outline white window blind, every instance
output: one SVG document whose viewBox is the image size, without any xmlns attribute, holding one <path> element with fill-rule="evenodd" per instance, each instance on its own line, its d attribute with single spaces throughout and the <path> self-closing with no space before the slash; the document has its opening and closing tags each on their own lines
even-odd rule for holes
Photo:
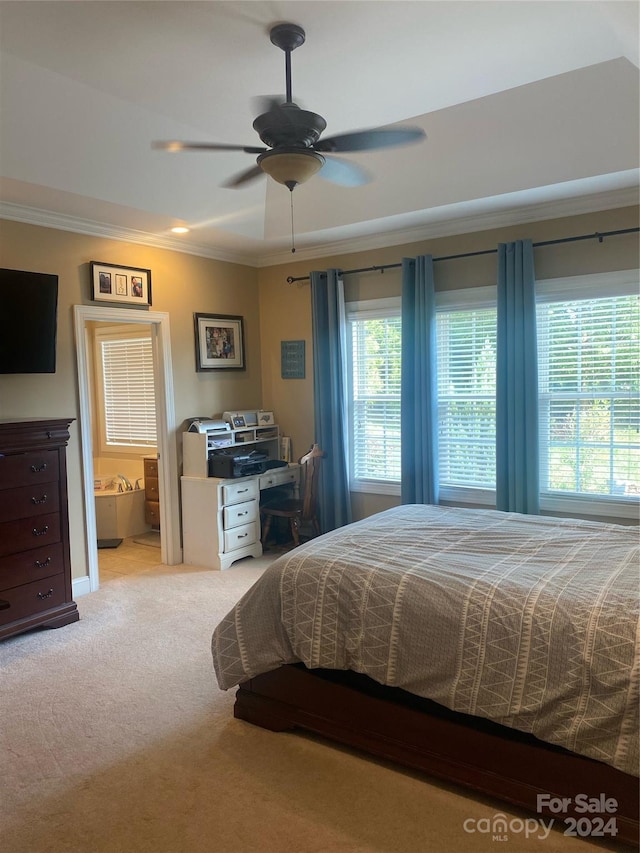
<svg viewBox="0 0 640 853">
<path fill-rule="evenodd" d="M 637 294 L 546 302 L 539 305 L 537 311 L 539 363 L 541 483 L 542 493 L 590 495 L 620 499 L 636 497 L 640 494 L 640 444 L 639 365 L 640 301 Z"/>
<path fill-rule="evenodd" d="M 352 489 L 365 488 L 367 483 L 377 483 L 380 492 L 380 484 L 399 484 L 400 472 L 401 322 L 397 303 L 392 307 L 384 306 L 385 300 L 379 300 L 376 308 L 349 311 L 350 374 L 351 438 L 350 468 Z"/>
<path fill-rule="evenodd" d="M 440 487 L 468 487 L 480 489 L 495 489 L 496 373 L 496 308 L 479 308 L 471 310 L 454 310 L 450 305 L 447 310 L 437 311 L 438 427 Z"/>
<path fill-rule="evenodd" d="M 640 307 L 637 270 L 537 282 L 541 507 L 561 512 L 621 516 L 633 513 L 640 493 Z M 493 287 L 444 292 L 436 294 L 440 492 L 448 500 L 493 503 L 495 496 L 496 293 Z M 350 305 L 351 489 L 386 493 L 398 487 L 400 476 L 400 353 L 401 336 L 399 300 L 380 300 Z"/>
<path fill-rule="evenodd" d="M 102 364 L 101 372 L 104 412 L 104 438 L 107 446 L 153 446 L 157 445 L 155 395 L 152 344 L 151 337 L 125 337 L 103 338 L 99 342 Z"/>
</svg>

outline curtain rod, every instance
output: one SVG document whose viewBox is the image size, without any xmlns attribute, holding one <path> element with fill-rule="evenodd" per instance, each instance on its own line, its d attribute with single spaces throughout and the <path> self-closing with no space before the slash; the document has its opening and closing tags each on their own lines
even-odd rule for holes
<svg viewBox="0 0 640 853">
<path fill-rule="evenodd" d="M 591 239 L 597 239 L 601 244 L 606 237 L 639 232 L 640 228 L 633 228 L 589 234 L 538 242 L 532 244 L 534 248 Z M 342 271 L 342 275 L 346 275 L 366 272 L 377 271 L 383 272 L 387 269 L 398 268 L 402 266 L 402 262 L 383 265 L 375 265 L 367 267 Z M 432 258 L 434 262 L 491 254 L 497 254 L 498 248 Z M 293 277 L 289 276 L 286 283 L 291 283 L 309 280 L 310 276 Z"/>
</svg>

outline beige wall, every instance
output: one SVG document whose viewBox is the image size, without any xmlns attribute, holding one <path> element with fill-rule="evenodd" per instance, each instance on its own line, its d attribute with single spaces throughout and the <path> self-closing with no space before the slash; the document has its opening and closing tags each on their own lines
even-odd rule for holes
<svg viewBox="0 0 640 853">
<path fill-rule="evenodd" d="M 287 276 L 307 276 L 311 269 L 348 268 L 399 262 L 402 257 L 432 252 L 435 257 L 492 248 L 500 241 L 529 237 L 536 241 L 638 226 L 638 209 L 630 208 L 437 239 L 401 246 L 322 258 L 315 262 L 298 262 L 260 270 L 169 251 L 3 220 L 0 224 L 0 266 L 59 275 L 57 370 L 54 375 L 0 376 L 0 418 L 73 417 L 68 457 L 73 577 L 78 578 L 87 575 L 78 415 L 79 411 L 72 305 L 93 304 L 90 298 L 89 267 L 90 260 L 152 269 L 152 310 L 170 314 L 177 433 L 181 433 L 186 419 L 195 416 L 212 416 L 226 409 L 248 409 L 260 405 L 275 412 L 283 433 L 292 436 L 294 458 L 303 454 L 313 442 L 313 382 L 309 282 L 287 284 Z M 637 235 L 610 238 L 603 243 L 588 241 L 536 250 L 536 271 L 539 279 L 601 271 L 636 268 L 639 264 Z M 236 314 L 244 317 L 247 371 L 200 373 L 195 372 L 193 312 Z M 495 283 L 495 255 L 436 264 L 437 287 L 443 289 Z M 346 279 L 347 299 L 373 298 L 401 293 L 399 270 L 350 276 Z M 307 348 L 306 379 L 284 381 L 280 376 L 280 341 L 305 339 Z M 383 496 L 353 495 L 354 517 L 360 518 L 393 504 L 395 500 Z"/>
<path fill-rule="evenodd" d="M 310 271 L 331 268 L 351 269 L 399 262 L 402 258 L 430 253 L 437 257 L 495 248 L 499 242 L 528 238 L 536 242 L 613 230 L 638 227 L 638 208 L 632 207 L 429 240 L 400 246 L 321 258 L 313 262 L 298 262 L 262 269 L 259 274 L 264 406 L 277 412 L 279 422 L 291 437 L 294 457 L 301 456 L 314 440 L 310 294 L 308 282 L 287 284 L 287 277 L 307 276 Z M 601 242 L 593 240 L 536 248 L 535 253 L 536 278 L 544 279 L 639 267 L 638 234 L 611 237 Z M 496 284 L 496 254 L 440 262 L 435 265 L 436 288 L 441 290 Z M 399 295 L 401 291 L 400 269 L 345 276 L 346 300 L 357 300 Z M 302 380 L 280 379 L 280 341 L 303 338 L 307 341 L 306 378 Z M 353 518 L 360 518 L 398 502 L 392 498 L 354 493 L 352 500 Z"/>
<path fill-rule="evenodd" d="M 68 475 L 70 503 L 72 562 L 74 579 L 87 574 L 82 487 L 80 435 L 78 426 L 79 404 L 72 305 L 96 304 L 90 298 L 89 262 L 93 260 L 150 269 L 152 273 L 152 310 L 170 314 L 172 359 L 177 431 L 182 432 L 183 422 L 192 416 L 217 414 L 226 409 L 255 407 L 262 403 L 261 351 L 257 275 L 252 268 L 149 247 L 2 220 L 0 224 L 0 266 L 10 268 L 57 274 L 59 278 L 57 368 L 55 375 L 28 375 L 0 376 L 0 419 L 55 416 L 75 418 L 68 450 Z M 243 371 L 196 373 L 193 312 L 232 314 L 244 316 L 247 370 Z"/>
</svg>

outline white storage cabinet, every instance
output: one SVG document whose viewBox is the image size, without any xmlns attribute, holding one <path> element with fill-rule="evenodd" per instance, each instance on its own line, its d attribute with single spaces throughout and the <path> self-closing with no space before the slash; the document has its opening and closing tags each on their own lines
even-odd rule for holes
<svg viewBox="0 0 640 853">
<path fill-rule="evenodd" d="M 262 490 L 292 484 L 297 488 L 299 481 L 299 466 L 296 462 L 285 467 L 269 469 L 265 473 L 238 478 L 222 479 L 208 476 L 208 452 L 221 446 L 218 441 L 225 441 L 224 448 L 243 446 L 248 451 L 254 449 L 266 451 L 271 459 L 278 459 L 279 445 L 279 434 L 277 425 L 263 430 L 259 428 L 251 433 L 252 441 L 246 441 L 247 430 L 233 430 L 221 435 L 212 430 L 209 434 L 189 432 L 183 434 L 182 518 L 183 534 L 183 560 L 185 564 L 221 570 L 228 568 L 236 561 L 249 556 L 258 557 L 262 555 L 260 515 L 260 494 Z"/>
</svg>

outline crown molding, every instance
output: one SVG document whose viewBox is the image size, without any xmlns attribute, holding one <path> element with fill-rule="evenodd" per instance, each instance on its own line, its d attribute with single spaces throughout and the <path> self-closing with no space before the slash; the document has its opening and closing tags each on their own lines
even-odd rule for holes
<svg viewBox="0 0 640 853">
<path fill-rule="evenodd" d="M 638 187 L 628 187 L 611 191 L 524 205 L 515 205 L 495 211 L 482 211 L 469 215 L 446 217 L 446 209 L 428 211 L 424 222 L 407 228 L 385 231 L 382 224 L 378 232 L 296 249 L 295 262 L 420 242 L 425 240 L 527 223 L 638 205 Z M 105 224 L 8 202 L 0 202 L 0 218 L 87 235 L 137 244 L 258 268 L 290 263 L 292 258 L 289 248 L 263 253 L 233 252 L 168 236 Z"/>
<path fill-rule="evenodd" d="M 148 246 L 233 263 L 254 266 L 245 253 L 225 251 L 208 245 L 189 242 L 163 234 L 156 234 L 118 226 L 109 225 L 68 215 L 25 206 L 9 202 L 0 202 L 0 218 L 91 236 Z"/>
<path fill-rule="evenodd" d="M 639 203 L 639 187 L 630 187 L 611 191 L 524 205 L 515 205 L 496 211 L 482 211 L 471 215 L 443 217 L 436 219 L 438 209 L 428 212 L 432 221 L 426 220 L 421 224 L 402 229 L 383 231 L 373 234 L 353 237 L 307 248 L 296 248 L 295 262 L 377 249 L 485 230 L 596 212 L 612 209 L 635 206 Z M 292 257 L 289 249 L 261 255 L 255 262 L 257 266 L 264 267 L 291 263 Z"/>
</svg>

